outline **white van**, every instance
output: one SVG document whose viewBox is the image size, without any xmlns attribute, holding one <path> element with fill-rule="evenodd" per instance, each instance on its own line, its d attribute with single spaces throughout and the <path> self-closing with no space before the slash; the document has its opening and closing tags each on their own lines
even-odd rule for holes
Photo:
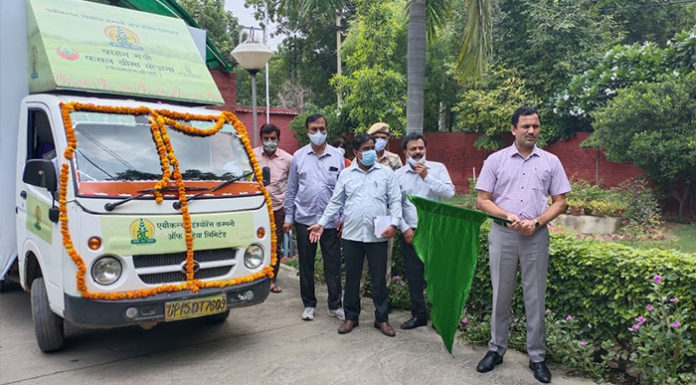
<svg viewBox="0 0 696 385">
<path fill-rule="evenodd" d="M 183 21 L 77 0 L 3 0 L 0 4 L 1 101 L 0 106 L 0 217 L 0 281 L 18 278 L 24 290 L 30 291 L 37 341 L 42 351 L 54 351 L 64 346 L 63 319 L 81 327 L 113 327 L 137 324 L 149 328 L 157 323 L 199 317 L 222 323 L 232 308 L 260 303 L 268 296 L 275 245 L 271 206 L 263 181 L 269 178 L 267 170 L 259 170 L 243 126 L 231 113 L 196 106 L 223 102 Z"/>
</svg>

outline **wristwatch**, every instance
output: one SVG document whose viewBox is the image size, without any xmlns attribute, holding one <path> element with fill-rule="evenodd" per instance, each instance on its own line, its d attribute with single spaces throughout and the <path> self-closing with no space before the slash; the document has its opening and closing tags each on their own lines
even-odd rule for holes
<svg viewBox="0 0 696 385">
<path fill-rule="evenodd" d="M 535 229 L 537 229 L 541 227 L 541 223 L 537 220 L 539 219 L 534 219 L 534 223 Z"/>
</svg>

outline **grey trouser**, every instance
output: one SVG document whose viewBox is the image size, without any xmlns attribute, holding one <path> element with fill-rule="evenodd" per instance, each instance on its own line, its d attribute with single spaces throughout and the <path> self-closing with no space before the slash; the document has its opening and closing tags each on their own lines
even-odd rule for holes
<svg viewBox="0 0 696 385">
<path fill-rule="evenodd" d="M 520 267 L 526 317 L 527 321 L 527 348 L 530 361 L 537 362 L 545 360 L 545 295 L 549 248 L 549 235 L 547 227 L 542 227 L 530 236 L 525 236 L 520 233 L 497 224 L 493 224 L 489 236 L 490 271 L 493 289 L 491 327 L 491 339 L 488 349 L 502 355 L 506 353 L 510 323 L 510 309 L 516 283 L 516 276 L 518 263 Z"/>
</svg>

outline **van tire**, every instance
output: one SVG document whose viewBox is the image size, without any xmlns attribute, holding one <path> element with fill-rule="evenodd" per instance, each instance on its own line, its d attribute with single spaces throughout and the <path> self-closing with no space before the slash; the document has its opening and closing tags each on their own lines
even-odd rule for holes
<svg viewBox="0 0 696 385">
<path fill-rule="evenodd" d="M 63 319 L 54 313 L 50 308 L 45 283 L 43 278 L 37 278 L 32 282 L 31 289 L 31 302 L 32 314 L 37 342 L 41 351 L 46 352 L 50 352 L 58 350 L 62 348 L 64 344 L 64 338 Z"/>
<path fill-rule="evenodd" d="M 221 313 L 214 314 L 207 316 L 204 317 L 205 322 L 212 325 L 224 323 L 226 321 L 230 314 L 230 310 L 229 309 Z"/>
</svg>

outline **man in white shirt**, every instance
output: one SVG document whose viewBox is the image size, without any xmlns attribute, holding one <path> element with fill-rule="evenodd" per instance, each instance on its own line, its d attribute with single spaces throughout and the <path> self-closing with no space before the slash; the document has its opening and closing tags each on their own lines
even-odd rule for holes
<svg viewBox="0 0 696 385">
<path fill-rule="evenodd" d="M 378 163 L 374 139 L 366 133 L 358 133 L 353 140 L 353 150 L 357 161 L 341 172 L 331 198 L 318 223 L 310 227 L 310 242 L 319 241 L 326 225 L 332 222 L 343 208 L 344 222 L 342 237 L 346 274 L 343 308 L 345 312 L 345 320 L 338 329 L 338 333 L 343 334 L 348 333 L 359 324 L 360 306 L 359 283 L 366 255 L 372 284 L 372 296 L 375 307 L 375 320 L 374 325 L 382 334 L 392 337 L 396 334 L 388 321 L 389 307 L 385 275 L 386 269 L 387 240 L 393 237 L 401 221 L 401 193 L 393 173 L 389 168 Z M 388 207 L 391 213 L 384 228 L 375 228 L 375 218 L 387 216 Z"/>
<path fill-rule="evenodd" d="M 404 138 L 402 145 L 406 159 L 406 165 L 397 170 L 395 174 L 403 194 L 403 217 L 400 226 L 403 235 L 401 243 L 401 251 L 404 261 L 405 272 L 409 286 L 412 309 L 412 317 L 407 321 L 401 324 L 401 329 L 410 329 L 427 325 L 427 313 L 423 291 L 425 287 L 424 272 L 424 265 L 416 253 L 412 243 L 418 220 L 415 208 L 407 198 L 408 194 L 437 201 L 453 197 L 455 192 L 454 186 L 446 168 L 442 163 L 426 160 L 426 151 L 427 143 L 423 134 L 411 133 Z"/>
</svg>

